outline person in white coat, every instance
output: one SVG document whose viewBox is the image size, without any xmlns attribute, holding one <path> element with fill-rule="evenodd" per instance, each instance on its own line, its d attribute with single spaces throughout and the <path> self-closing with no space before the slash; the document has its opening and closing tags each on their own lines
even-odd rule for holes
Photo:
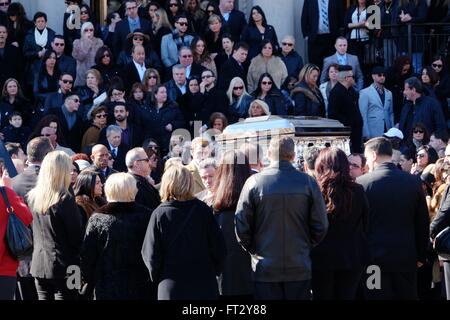
<svg viewBox="0 0 450 320">
<path fill-rule="evenodd" d="M 385 68 L 377 66 L 372 69 L 372 75 L 373 83 L 366 88 L 360 91 L 359 102 L 360 113 L 363 119 L 363 140 L 367 140 L 376 137 L 382 136 L 384 132 L 385 132 L 394 126 L 393 109 L 393 103 L 392 92 L 384 87 L 385 77 Z"/>
</svg>

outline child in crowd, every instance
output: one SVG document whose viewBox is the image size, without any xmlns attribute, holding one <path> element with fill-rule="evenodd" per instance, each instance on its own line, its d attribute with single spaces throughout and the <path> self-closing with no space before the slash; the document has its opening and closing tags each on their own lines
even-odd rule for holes
<svg viewBox="0 0 450 320">
<path fill-rule="evenodd" d="M 22 125 L 23 121 L 22 116 L 20 112 L 12 112 L 9 117 L 9 124 L 2 131 L 4 138 L 4 143 L 11 142 L 20 143 L 22 149 L 26 151 L 26 146 L 31 132 L 30 128 Z"/>
</svg>

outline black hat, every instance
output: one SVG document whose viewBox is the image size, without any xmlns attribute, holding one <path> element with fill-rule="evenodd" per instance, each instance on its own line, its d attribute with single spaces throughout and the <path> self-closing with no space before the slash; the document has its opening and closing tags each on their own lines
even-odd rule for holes
<svg viewBox="0 0 450 320">
<path fill-rule="evenodd" d="M 372 74 L 384 74 L 386 73 L 386 69 L 382 66 L 374 66 L 372 69 L 371 75 Z"/>
</svg>

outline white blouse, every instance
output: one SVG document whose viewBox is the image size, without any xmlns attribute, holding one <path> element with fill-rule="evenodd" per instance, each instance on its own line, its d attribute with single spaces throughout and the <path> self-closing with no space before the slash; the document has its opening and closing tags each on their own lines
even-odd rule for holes
<svg viewBox="0 0 450 320">
<path fill-rule="evenodd" d="M 368 40 L 369 38 L 368 30 L 365 28 L 354 28 L 356 29 L 352 29 L 350 37 L 350 39 L 353 39 Z M 352 23 L 358 23 L 362 21 L 363 20 L 367 20 L 367 11 L 365 8 L 363 11 L 359 12 L 359 18 L 358 15 L 359 8 L 356 8 L 352 15 Z"/>
</svg>

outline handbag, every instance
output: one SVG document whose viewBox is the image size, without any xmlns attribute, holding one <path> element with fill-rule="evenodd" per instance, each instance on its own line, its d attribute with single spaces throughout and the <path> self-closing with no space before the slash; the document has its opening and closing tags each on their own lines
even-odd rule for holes
<svg viewBox="0 0 450 320">
<path fill-rule="evenodd" d="M 19 260 L 20 260 L 27 256 L 31 255 L 33 248 L 33 241 L 32 236 L 31 229 L 26 226 L 17 216 L 11 206 L 4 187 L 0 187 L 0 192 L 2 196 L 6 206 L 6 210 L 8 214 L 8 220 L 6 232 L 6 240 L 7 246 L 12 256 Z"/>
<path fill-rule="evenodd" d="M 438 254 L 443 255 L 450 255 L 450 226 L 448 227 L 447 227 L 437 234 L 436 238 L 435 236 L 434 248 Z"/>
</svg>

